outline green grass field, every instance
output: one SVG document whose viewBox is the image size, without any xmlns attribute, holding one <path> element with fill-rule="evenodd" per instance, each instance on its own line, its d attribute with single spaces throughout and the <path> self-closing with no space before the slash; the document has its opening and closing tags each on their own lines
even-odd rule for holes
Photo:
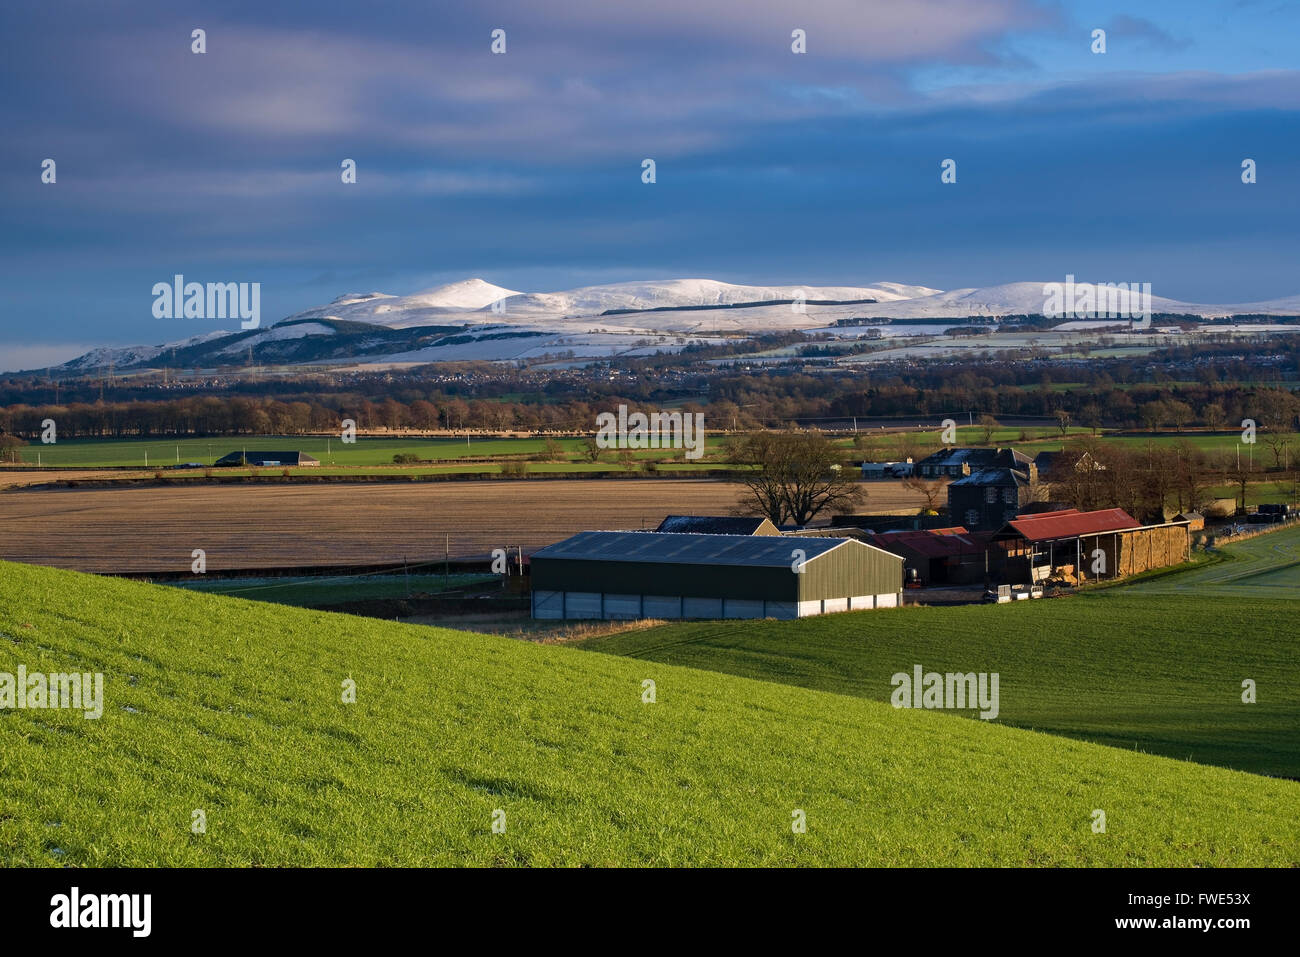
<svg viewBox="0 0 1300 957">
<path fill-rule="evenodd" d="M 876 701 L 572 649 L 336 615 L 0 562 L 0 671 L 96 670 L 105 674 L 103 718 L 88 721 L 78 711 L 0 710 L 0 865 L 889 865 L 1297 865 L 1300 845 L 1300 784 L 1150 756 L 937 713 L 897 710 Z M 1292 664 L 1280 661 L 1257 673 L 1267 688 Z M 342 682 L 356 681 L 356 703 L 341 702 Z M 656 703 L 642 703 L 645 679 L 656 681 Z M 1010 708 L 1022 690 L 1013 676 L 1004 695 Z M 791 833 L 796 810 L 806 814 L 807 833 Z M 196 809 L 206 814 L 206 833 L 191 832 Z M 1106 813 L 1106 832 L 1091 829 L 1098 808 Z M 497 810 L 505 813 L 505 833 L 491 830 Z"/>
<path fill-rule="evenodd" d="M 1221 549 L 1226 560 L 1173 575 L 1167 575 L 1124 587 L 1122 592 L 1139 595 L 1178 595 L 1198 599 L 1212 598 L 1224 600 L 1217 607 L 1223 615 L 1234 616 L 1237 608 L 1263 601 L 1300 601 L 1300 526 L 1294 526 L 1244 540 Z M 1300 609 L 1292 605 L 1292 616 Z"/>
<path fill-rule="evenodd" d="M 499 576 L 480 574 L 457 574 L 451 575 L 414 573 L 408 576 L 400 573 L 335 576 L 244 578 L 218 578 L 177 581 L 169 584 L 196 592 L 237 597 L 286 605 L 318 607 L 362 600 L 435 595 L 468 587 L 479 586 L 502 581 Z M 424 570 L 439 563 L 426 563 L 416 569 Z"/>
<path fill-rule="evenodd" d="M 355 443 L 343 444 L 338 437 L 300 436 L 259 436 L 173 440 L 123 439 L 70 439 L 47 445 L 32 443 L 19 450 L 25 463 L 42 465 L 90 467 L 138 466 L 156 468 L 190 462 L 209 464 L 228 453 L 238 451 L 301 451 L 318 459 L 324 466 L 364 466 L 391 465 L 395 454 L 413 454 L 426 461 L 453 461 L 457 459 L 536 455 L 544 450 L 544 438 L 388 438 L 358 437 Z M 681 450 L 633 450 L 635 458 L 674 460 L 685 463 Z M 581 439 L 555 439 L 566 455 L 576 460 L 582 457 Z M 706 437 L 706 451 L 714 451 L 721 445 L 721 437 Z M 604 464 L 595 467 L 608 468 L 616 454 L 606 451 Z M 564 463 L 549 463 L 558 468 Z"/>
<path fill-rule="evenodd" d="M 587 649 L 886 701 L 892 693 L 891 676 L 920 664 L 927 670 L 1000 673 L 1000 722 L 1113 746 L 1272 775 L 1300 778 L 1300 630 L 1295 627 L 1295 565 L 1285 571 L 1290 585 L 1265 572 L 1254 585 L 1227 589 L 1205 588 L 1235 566 L 1227 562 L 1187 572 L 1188 588 L 1177 574 L 1070 598 L 985 606 L 929 607 L 830 615 L 793 622 L 692 622 L 584 641 Z M 1243 679 L 1256 681 L 1259 702 L 1248 706 L 1241 701 Z"/>
</svg>

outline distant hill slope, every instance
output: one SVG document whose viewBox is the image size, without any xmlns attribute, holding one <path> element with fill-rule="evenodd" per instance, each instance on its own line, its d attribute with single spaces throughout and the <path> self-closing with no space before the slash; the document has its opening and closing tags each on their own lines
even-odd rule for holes
<svg viewBox="0 0 1300 957">
<path fill-rule="evenodd" d="M 86 721 L 78 711 L 0 711 L 0 865 L 778 865 L 1294 865 L 1300 845 L 1300 785 L 820 692 L 574 650 L 261 604 L 55 570 L 0 563 L 0 671 L 90 669 L 106 673 L 104 717 Z M 356 682 L 356 704 L 341 703 L 341 682 Z M 1107 831 L 1092 833 L 1093 809 L 1106 810 Z M 657 702 L 642 703 L 644 679 L 656 681 Z M 790 831 L 795 810 L 806 813 L 807 834 Z M 206 815 L 206 834 L 191 833 L 195 810 Z M 497 809 L 505 812 L 505 833 L 491 832 Z"/>
<path fill-rule="evenodd" d="M 1041 313 L 1047 305 L 1042 282 L 1020 282 L 947 291 L 893 282 L 877 282 L 862 286 L 752 286 L 699 278 L 636 281 L 595 285 L 557 292 L 523 293 L 473 277 L 401 297 L 378 292 L 348 293 L 249 332 L 214 332 L 160 345 L 97 348 L 56 368 L 70 372 L 192 365 L 206 368 L 230 363 L 242 351 L 261 363 L 293 365 L 353 359 L 369 364 L 473 360 L 494 361 L 524 359 L 575 351 L 580 358 L 603 358 L 682 345 L 686 337 L 724 333 L 755 334 L 814 329 L 850 319 L 957 319 Z M 1152 311 L 1201 316 L 1252 315 L 1293 315 L 1300 311 L 1300 296 L 1227 306 L 1195 304 L 1153 296 Z M 467 332 L 488 326 L 496 336 L 537 336 L 538 342 L 517 346 L 473 338 L 442 344 L 421 339 L 424 332 L 452 327 Z M 377 334 L 373 339 L 342 338 L 328 344 L 320 340 L 343 327 L 361 327 Z M 200 320 L 166 320 L 177 328 L 193 329 Z M 1117 306 L 1138 309 L 1123 293 Z M 402 331 L 409 333 L 408 340 L 381 338 Z M 789 304 L 800 299 L 807 304 L 796 311 Z"/>
<path fill-rule="evenodd" d="M 999 672 L 1001 685 L 1000 723 L 1126 748 L 1272 775 L 1300 779 L 1300 636 L 1295 627 L 1295 602 L 1133 594 L 1117 589 L 1068 599 L 1021 602 L 1011 605 L 919 608 L 822 616 L 793 623 L 743 622 L 682 623 L 586 641 L 584 648 L 887 701 L 892 693 L 891 676 L 920 664 L 931 671 Z M 1242 679 L 1256 681 L 1258 703 L 1241 703 Z"/>
</svg>

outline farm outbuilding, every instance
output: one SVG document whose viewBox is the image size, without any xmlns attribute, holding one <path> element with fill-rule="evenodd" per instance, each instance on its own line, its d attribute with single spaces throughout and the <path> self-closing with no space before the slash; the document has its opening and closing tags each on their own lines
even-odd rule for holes
<svg viewBox="0 0 1300 957">
<path fill-rule="evenodd" d="M 760 618 L 794 619 L 831 612 L 901 606 L 903 558 L 853 539 L 746 535 L 587 531 L 542 549 L 531 556 L 532 617 L 548 619 L 683 619 Z"/>
<path fill-rule="evenodd" d="M 214 465 L 219 467 L 240 466 L 272 467 L 277 466 L 320 466 L 320 460 L 299 451 L 241 451 L 230 452 L 216 461 Z"/>
<path fill-rule="evenodd" d="M 1005 550 L 1007 571 L 1020 580 L 1039 581 L 1058 574 L 1072 581 L 1121 578 L 1184 561 L 1188 556 L 1190 539 L 1187 521 L 1144 526 L 1120 508 L 1080 512 L 1073 509 L 1019 517 L 995 535 L 993 540 Z"/>
<path fill-rule="evenodd" d="M 662 533 L 730 534 L 735 535 L 780 535 L 780 530 L 766 517 L 725 516 L 668 515 L 655 530 Z"/>
</svg>

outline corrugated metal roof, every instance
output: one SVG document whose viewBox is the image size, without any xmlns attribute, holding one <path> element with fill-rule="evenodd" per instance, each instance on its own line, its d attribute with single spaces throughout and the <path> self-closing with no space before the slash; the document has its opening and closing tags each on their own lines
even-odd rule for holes
<svg viewBox="0 0 1300 957">
<path fill-rule="evenodd" d="M 723 516 L 668 515 L 657 528 L 656 532 L 681 534 L 685 533 L 714 534 L 754 535 L 765 523 L 770 524 L 765 517 Z M 771 533 L 776 534 L 776 527 L 771 525 Z"/>
<path fill-rule="evenodd" d="M 318 463 L 317 459 L 299 451 L 274 451 L 252 450 L 247 451 L 237 450 L 220 458 L 215 464 L 220 464 L 228 461 L 252 464 L 268 463 L 279 464 L 306 463 Z"/>
<path fill-rule="evenodd" d="M 732 565 L 758 567 L 789 567 L 793 559 L 792 553 L 795 548 L 804 551 L 807 562 L 844 545 L 870 547 L 850 539 L 767 536 L 640 532 L 585 531 L 535 552 L 532 557 L 582 560 L 688 564 Z"/>
<path fill-rule="evenodd" d="M 1129 530 L 1141 527 L 1140 523 L 1121 508 L 1088 512 L 1048 513 L 1018 518 L 1008 523 L 998 537 L 1007 537 L 1008 528 L 1028 541 L 1047 541 L 1105 532 Z"/>
<path fill-rule="evenodd" d="M 930 558 L 946 557 L 982 552 L 987 546 L 987 538 L 977 538 L 960 525 L 953 529 L 933 530 L 911 530 L 884 532 L 875 537 L 880 546 L 889 549 L 896 546 Z"/>
</svg>

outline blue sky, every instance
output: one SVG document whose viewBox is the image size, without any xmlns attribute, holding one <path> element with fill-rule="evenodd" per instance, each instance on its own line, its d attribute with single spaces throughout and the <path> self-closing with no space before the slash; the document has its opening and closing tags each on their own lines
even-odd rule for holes
<svg viewBox="0 0 1300 957">
<path fill-rule="evenodd" d="M 1063 279 L 1151 282 L 1155 294 L 1188 301 L 1240 302 L 1300 293 L 1300 73 L 1296 68 L 1300 4 L 1270 0 L 1123 3 L 1020 0 L 663 0 L 650 4 L 590 0 L 293 4 L 10 0 L 0 10 L 0 284 L 0 369 L 42 367 L 95 345 L 167 342 L 219 328 L 213 320 L 154 319 L 150 288 L 178 272 L 195 281 L 261 281 L 264 324 L 350 291 L 405 293 L 473 275 L 529 292 L 640 278 L 707 277 L 736 282 L 846 285 L 891 280 L 945 288 Z M 957 159 L 958 183 L 940 183 L 941 160 Z M 1240 183 L 1243 158 L 1258 161 L 1258 183 Z M 357 184 L 340 183 L 342 159 L 357 160 Z M 207 30 L 207 53 L 190 53 L 192 29 Z M 492 29 L 506 29 L 507 53 L 489 52 Z M 807 31 L 807 54 L 790 52 L 792 29 Z M 57 183 L 41 183 L 40 162 L 56 159 Z M 640 182 L 642 159 L 657 162 L 657 183 Z M 1107 30 L 1107 53 L 1089 51 L 1095 28 Z"/>
</svg>

